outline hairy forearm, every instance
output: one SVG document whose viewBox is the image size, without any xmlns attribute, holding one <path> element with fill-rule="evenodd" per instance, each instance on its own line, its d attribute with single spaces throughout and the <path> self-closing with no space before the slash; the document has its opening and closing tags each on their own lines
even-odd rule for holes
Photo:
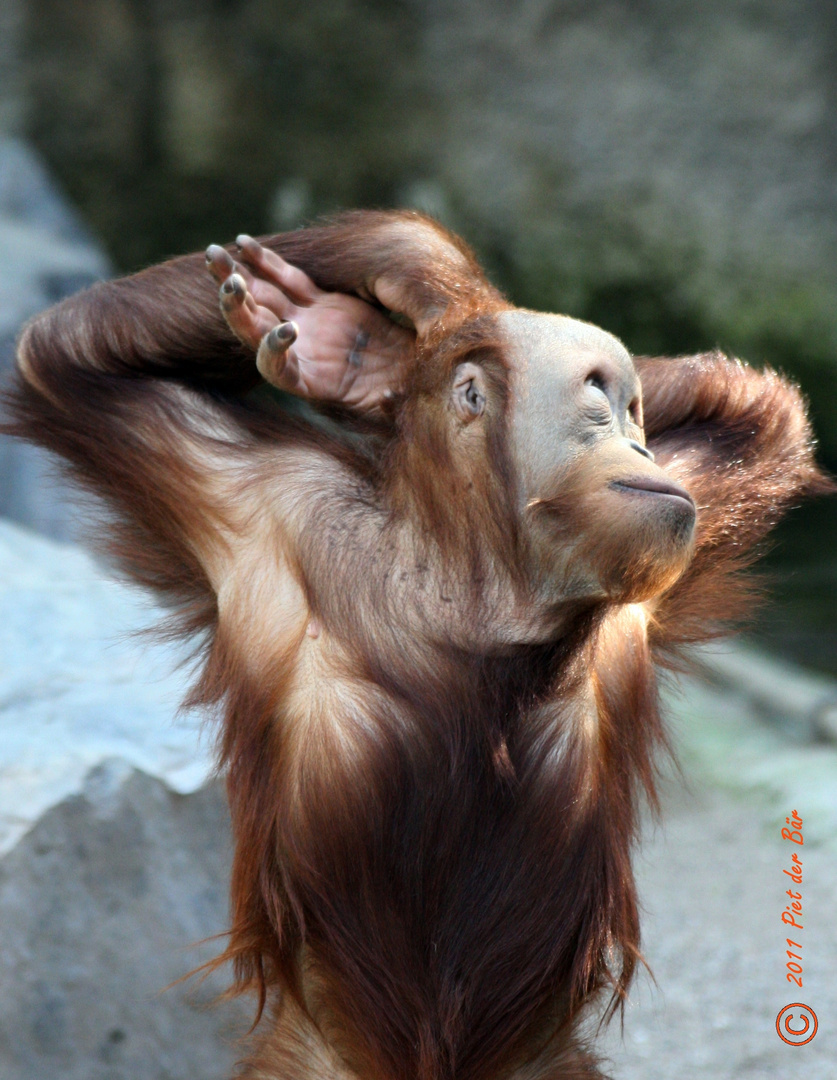
<svg viewBox="0 0 837 1080">
<path fill-rule="evenodd" d="M 34 318 L 22 332 L 17 358 L 23 377 L 54 400 L 63 400 L 69 392 L 61 373 L 74 367 L 92 375 L 121 376 L 149 375 L 206 384 L 232 393 L 247 389 L 258 381 L 253 355 L 241 345 L 228 328 L 218 308 L 217 295 L 200 256 L 188 256 L 123 279 L 101 283 Z"/>
</svg>

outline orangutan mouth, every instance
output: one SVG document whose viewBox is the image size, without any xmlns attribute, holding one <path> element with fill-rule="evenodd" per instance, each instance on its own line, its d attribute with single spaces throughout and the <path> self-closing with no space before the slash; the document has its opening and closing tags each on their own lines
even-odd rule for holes
<svg viewBox="0 0 837 1080">
<path fill-rule="evenodd" d="M 646 496 L 661 496 L 686 503 L 694 513 L 696 508 L 694 500 L 690 494 L 683 488 L 666 479 L 646 476 L 640 476 L 611 482 L 610 487 L 615 490 L 635 495 Z"/>
</svg>

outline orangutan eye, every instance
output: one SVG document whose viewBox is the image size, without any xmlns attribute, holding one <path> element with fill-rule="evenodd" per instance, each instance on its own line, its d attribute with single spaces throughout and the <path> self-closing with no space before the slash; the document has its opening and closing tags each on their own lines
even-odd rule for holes
<svg viewBox="0 0 837 1080">
<path fill-rule="evenodd" d="M 611 422 L 612 417 L 611 404 L 606 381 L 599 373 L 593 373 L 585 379 L 585 388 L 588 392 L 587 410 L 591 419 L 598 424 Z"/>
</svg>

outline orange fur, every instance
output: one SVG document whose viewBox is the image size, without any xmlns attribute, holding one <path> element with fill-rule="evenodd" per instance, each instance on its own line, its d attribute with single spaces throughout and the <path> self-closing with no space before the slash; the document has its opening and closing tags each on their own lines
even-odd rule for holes
<svg viewBox="0 0 837 1080">
<path fill-rule="evenodd" d="M 509 399 L 508 362 L 495 317 L 510 307 L 489 284 L 463 243 L 419 214 L 358 213 L 266 242 L 325 288 L 355 293 L 405 313 L 419 332 L 408 385 L 387 418 L 372 421 L 331 409 L 338 426 L 328 428 L 248 394 L 258 381 L 253 360 L 226 330 L 200 256 L 189 256 L 77 296 L 30 322 L 20 342 L 21 377 L 11 397 L 16 432 L 59 453 L 111 509 L 110 550 L 126 571 L 172 604 L 181 629 L 205 635 L 205 665 L 190 701 L 216 708 L 235 836 L 230 944 L 237 989 L 255 991 L 273 1019 L 244 1073 L 251 1078 L 364 1076 L 390 1080 L 593 1078 L 601 1073 L 572 1033 L 575 1017 L 606 986 L 621 1001 L 639 956 L 639 924 L 630 855 L 636 831 L 638 789 L 654 797 L 654 751 L 663 741 L 653 660 L 671 661 L 678 646 L 711 636 L 748 613 L 750 602 L 741 569 L 786 505 L 822 483 L 812 460 L 809 428 L 797 390 L 774 373 L 757 373 L 719 355 L 640 362 L 648 441 L 667 470 L 694 493 L 700 509 L 695 553 L 685 573 L 632 568 L 658 591 L 647 603 L 580 602 L 566 608 L 558 632 L 540 634 L 527 587 L 529 547 L 504 412 L 455 450 L 442 397 L 451 373 L 464 358 L 480 363 L 495 401 Z M 603 568 L 625 554 L 598 518 L 585 547 Z M 567 486 L 561 522 L 567 536 L 581 527 Z"/>
</svg>

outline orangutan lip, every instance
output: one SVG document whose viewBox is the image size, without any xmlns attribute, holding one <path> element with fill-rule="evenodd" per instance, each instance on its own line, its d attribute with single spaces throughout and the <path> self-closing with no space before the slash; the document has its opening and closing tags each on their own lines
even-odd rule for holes
<svg viewBox="0 0 837 1080">
<path fill-rule="evenodd" d="M 610 487 L 617 490 L 644 495 L 660 495 L 680 500 L 687 503 L 694 511 L 695 507 L 694 499 L 685 489 L 669 481 L 652 477 L 640 477 L 611 482 Z"/>
</svg>

